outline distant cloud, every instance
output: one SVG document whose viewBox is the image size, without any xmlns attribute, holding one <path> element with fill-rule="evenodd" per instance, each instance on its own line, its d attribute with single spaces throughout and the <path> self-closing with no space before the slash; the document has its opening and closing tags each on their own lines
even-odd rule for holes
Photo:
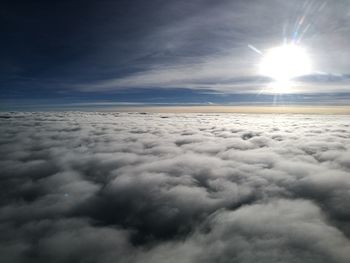
<svg viewBox="0 0 350 263">
<path fill-rule="evenodd" d="M 242 61 L 236 61 L 233 54 L 226 54 L 225 56 L 219 57 L 206 57 L 200 61 L 177 63 L 179 64 L 152 68 L 132 75 L 114 79 L 81 85 L 78 89 L 84 91 L 106 91 L 133 88 L 151 88 L 155 87 L 168 88 L 212 89 L 236 93 L 244 91 L 244 92 L 255 91 L 262 88 L 260 87 L 269 81 L 267 78 L 254 75 L 254 69 L 249 61 L 244 68 Z M 247 74 L 246 69 L 250 69 L 251 73 Z"/>
<path fill-rule="evenodd" d="M 272 81 L 259 75 L 258 65 L 264 52 L 270 48 L 280 45 L 285 41 L 296 41 L 309 51 L 313 66 L 312 72 L 326 72 L 321 75 L 316 73 L 311 75 L 299 78 L 291 93 L 345 92 L 349 91 L 343 84 L 349 84 L 348 71 L 350 54 L 348 48 L 350 38 L 344 32 L 349 32 L 350 28 L 345 21 L 348 14 L 349 5 L 343 1 L 307 1 L 301 0 L 290 2 L 270 0 L 263 3 L 256 1 L 222 1 L 213 5 L 209 4 L 204 1 L 197 1 L 191 7 L 196 7 L 201 12 L 194 12 L 190 15 L 175 21 L 165 21 L 161 27 L 154 28 L 148 36 L 142 39 L 143 46 L 149 53 L 142 59 L 129 62 L 131 67 L 136 64 L 138 69 L 122 75 L 111 76 L 95 81 L 89 81 L 75 86 L 80 91 L 102 91 L 128 90 L 134 88 L 180 88 L 216 90 L 228 93 L 250 93 L 265 92 L 267 82 Z M 179 3 L 177 7 L 181 7 L 184 3 Z M 334 76 L 345 76 L 340 78 Z M 321 87 L 317 86 L 322 83 Z"/>
<path fill-rule="evenodd" d="M 103 262 L 230 262 L 334 262 L 347 263 L 350 259 L 350 179 L 350 127 L 345 116 L 271 115 L 202 114 L 74 113 L 63 112 L 59 113 L 4 113 L 0 121 L 1 146 L 0 151 L 1 182 L 0 187 L 0 262 Z"/>
</svg>

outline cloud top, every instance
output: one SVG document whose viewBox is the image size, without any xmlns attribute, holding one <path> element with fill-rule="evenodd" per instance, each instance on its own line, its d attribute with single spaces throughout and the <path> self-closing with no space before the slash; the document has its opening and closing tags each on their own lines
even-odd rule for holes
<svg viewBox="0 0 350 263">
<path fill-rule="evenodd" d="M 0 188 L 0 258 L 2 262 L 231 262 L 348 262 L 350 258 L 350 178 L 350 127 L 345 116 L 211 114 L 111 113 L 5 113 L 0 126 L 1 183 Z"/>
</svg>

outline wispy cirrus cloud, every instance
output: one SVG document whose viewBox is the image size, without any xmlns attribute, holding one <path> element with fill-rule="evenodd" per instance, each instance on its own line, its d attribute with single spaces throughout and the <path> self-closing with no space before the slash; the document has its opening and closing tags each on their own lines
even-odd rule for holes
<svg viewBox="0 0 350 263">
<path fill-rule="evenodd" d="M 215 5 L 203 5 L 200 12 L 195 12 L 191 15 L 178 21 L 169 21 L 156 29 L 143 39 L 143 45 L 152 51 L 142 59 L 134 61 L 140 68 L 131 73 L 82 84 L 75 88 L 84 91 L 97 91 L 126 90 L 136 88 L 175 88 L 210 89 L 230 93 L 254 93 L 264 92 L 268 79 L 259 75 L 258 66 L 262 54 L 269 48 L 297 38 L 300 44 L 308 48 L 312 60 L 314 74 L 300 78 L 295 83 L 294 93 L 341 92 L 349 91 L 344 85 L 349 83 L 347 76 L 349 68 L 346 61 L 350 56 L 346 45 L 350 40 L 338 32 L 348 32 L 350 28 L 346 21 L 348 5 L 341 1 L 332 2 L 328 1 L 319 2 L 315 1 L 297 1 L 290 3 L 271 0 L 263 4 L 256 1 L 247 3 L 242 1 L 223 1 Z M 255 46 L 261 53 L 254 52 L 249 46 Z M 317 84 L 323 84 L 315 90 Z M 335 39 L 335 43 L 328 40 Z M 321 74 L 317 72 L 326 72 Z"/>
<path fill-rule="evenodd" d="M 267 85 L 270 80 L 259 75 L 258 65 L 262 56 L 268 49 L 290 41 L 297 42 L 306 49 L 312 61 L 313 75 L 298 79 L 290 92 L 314 94 L 323 93 L 346 93 L 349 82 L 345 76 L 349 75 L 350 47 L 349 3 L 342 0 L 307 1 L 301 0 L 291 2 L 274 0 L 261 1 L 225 0 L 213 2 L 205 0 L 164 2 L 157 0 L 145 2 L 140 0 L 126 1 L 87 1 L 86 5 L 64 1 L 59 3 L 29 1 L 22 5 L 10 4 L 4 5 L 3 12 L 5 21 L 4 40 L 1 44 L 4 52 L 1 68 L 1 95 L 2 105 L 15 103 L 23 106 L 25 100 L 46 99 L 47 104 L 54 103 L 57 99 L 61 103 L 84 97 L 92 101 L 98 101 L 108 96 L 118 101 L 119 93 L 130 93 L 129 101 L 138 101 L 138 96 L 132 96 L 140 90 L 154 90 L 154 98 L 160 90 L 191 90 L 197 93 L 212 91 L 228 94 L 253 94 L 268 93 Z M 318 72 L 323 72 L 327 75 L 344 77 L 324 79 L 324 75 L 317 76 Z M 66 12 L 66 10 L 79 10 L 79 13 Z M 176 100 L 172 94 L 168 100 Z M 148 96 L 146 91 L 142 95 Z"/>
</svg>

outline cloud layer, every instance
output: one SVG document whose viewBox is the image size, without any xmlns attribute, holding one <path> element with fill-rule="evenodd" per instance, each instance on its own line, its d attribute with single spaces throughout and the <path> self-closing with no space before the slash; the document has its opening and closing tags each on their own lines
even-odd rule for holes
<svg viewBox="0 0 350 263">
<path fill-rule="evenodd" d="M 291 93 L 312 93 L 347 92 L 347 86 L 349 82 L 348 73 L 350 52 L 348 47 L 350 42 L 349 33 L 350 29 L 348 21 L 350 6 L 347 1 L 337 0 L 312 1 L 296 0 L 292 2 L 273 0 L 267 0 L 263 3 L 256 0 L 248 1 L 219 1 L 214 4 L 209 1 L 194 1 L 189 7 L 187 2 L 176 2 L 161 26 L 153 28 L 150 34 L 140 39 L 136 43 L 142 42 L 143 54 L 141 58 L 131 60 L 129 67 L 135 64 L 140 67 L 134 72 L 117 76 L 113 76 L 95 81 L 86 81 L 76 87 L 79 91 L 107 91 L 126 90 L 136 88 L 185 88 L 197 90 L 213 90 L 228 93 L 254 93 L 258 92 L 269 93 L 267 82 L 272 82 L 260 74 L 258 65 L 261 61 L 261 55 L 265 55 L 268 49 L 282 45 L 285 41 L 296 42 L 305 48 L 312 62 L 312 74 L 298 79 Z M 192 12 L 174 21 L 170 19 L 173 10 L 191 10 Z M 155 15 L 159 12 L 156 8 Z"/>
<path fill-rule="evenodd" d="M 345 116 L 269 115 L 201 114 L 75 113 L 7 113 L 0 116 L 0 165 L 1 169 L 0 200 L 0 262 L 262 262 L 350 262 L 350 126 Z"/>
</svg>

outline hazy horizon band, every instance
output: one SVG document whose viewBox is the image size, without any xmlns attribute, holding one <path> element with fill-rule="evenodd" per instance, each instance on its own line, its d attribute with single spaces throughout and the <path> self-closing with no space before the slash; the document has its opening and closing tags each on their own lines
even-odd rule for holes
<svg viewBox="0 0 350 263">
<path fill-rule="evenodd" d="M 136 106 L 107 107 L 102 109 L 97 109 L 97 111 L 110 111 L 133 112 L 142 112 L 165 113 L 235 113 L 258 114 L 326 114 L 340 114 L 345 115 L 350 114 L 350 106 L 218 106 L 213 106 Z"/>
</svg>

